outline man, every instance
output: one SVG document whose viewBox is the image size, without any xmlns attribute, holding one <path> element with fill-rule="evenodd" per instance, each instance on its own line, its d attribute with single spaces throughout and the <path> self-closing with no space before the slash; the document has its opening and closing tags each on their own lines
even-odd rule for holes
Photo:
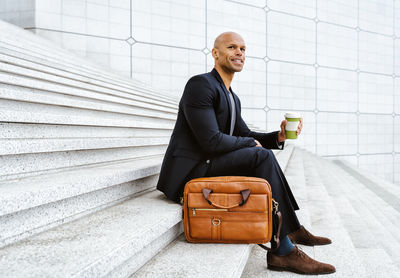
<svg viewBox="0 0 400 278">
<path fill-rule="evenodd" d="M 319 245 L 332 243 L 329 239 L 314 236 L 299 224 L 295 211 L 299 208 L 281 169 L 270 149 L 283 148 L 285 139 L 285 129 L 286 121 L 282 121 L 280 131 L 268 133 L 251 132 L 241 117 L 241 108 L 239 99 L 233 92 L 230 86 L 235 73 L 242 70 L 245 60 L 246 46 L 241 36 L 232 32 L 225 32 L 216 38 L 212 52 L 215 63 L 214 69 L 210 73 L 194 76 L 187 83 L 179 105 L 178 118 L 163 162 L 157 187 L 170 199 L 178 202 L 182 196 L 185 183 L 194 178 L 209 176 L 223 176 L 227 175 L 244 176 L 253 176 L 266 179 L 271 185 L 273 197 L 278 202 L 283 219 L 280 242 L 282 243 L 276 252 L 268 252 L 267 256 L 268 268 L 278 270 L 284 270 L 307 274 L 321 274 L 335 272 L 335 267 L 313 260 L 291 243 L 297 243 L 309 245 Z M 302 127 L 302 120 L 296 133 L 300 134 Z"/>
</svg>

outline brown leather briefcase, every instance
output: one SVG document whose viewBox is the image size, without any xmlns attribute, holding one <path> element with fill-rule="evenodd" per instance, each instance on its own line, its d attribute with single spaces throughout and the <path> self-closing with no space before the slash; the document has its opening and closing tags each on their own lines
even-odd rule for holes
<svg viewBox="0 0 400 278">
<path fill-rule="evenodd" d="M 223 177 L 211 177 L 194 179 L 190 181 L 185 185 L 184 194 L 184 227 L 186 239 L 190 242 L 233 243 L 256 243 L 258 244 L 270 242 L 273 231 L 273 201 L 277 213 L 277 203 L 273 200 L 270 185 L 266 180 L 260 178 L 231 176 L 225 176 Z M 277 234 L 279 235 L 280 226 Z"/>
</svg>

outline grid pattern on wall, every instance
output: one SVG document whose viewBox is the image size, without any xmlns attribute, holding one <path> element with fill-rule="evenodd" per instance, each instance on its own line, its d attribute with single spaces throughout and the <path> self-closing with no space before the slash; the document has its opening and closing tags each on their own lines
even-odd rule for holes
<svg viewBox="0 0 400 278">
<path fill-rule="evenodd" d="M 213 63 L 211 52 L 214 38 L 220 33 L 229 30 L 242 34 L 248 47 L 245 69 L 236 76 L 232 88 L 241 98 L 244 119 L 250 123 L 262 129 L 277 130 L 286 110 L 300 111 L 304 119 L 303 135 L 294 143 L 323 156 L 349 160 L 363 169 L 373 172 L 393 182 L 400 184 L 400 0 L 335 0 L 319 1 L 315 0 L 295 1 L 265 0 L 29 0 L 10 1 L 0 1 L 1 17 L 55 41 L 64 47 L 106 66 L 121 74 L 138 79 L 179 98 L 186 82 L 190 76 L 211 70 Z M 31 20 L 26 20 L 21 15 L 21 9 L 30 14 Z M 32 1 L 35 2 L 35 17 L 32 21 Z"/>
</svg>

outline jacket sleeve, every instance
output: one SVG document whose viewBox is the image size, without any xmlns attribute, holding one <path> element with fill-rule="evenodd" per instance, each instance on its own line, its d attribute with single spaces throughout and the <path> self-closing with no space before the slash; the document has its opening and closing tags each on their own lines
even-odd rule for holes
<svg viewBox="0 0 400 278">
<path fill-rule="evenodd" d="M 241 116 L 241 113 L 238 113 L 236 126 L 235 127 L 235 133 L 241 136 L 251 137 L 255 139 L 260 142 L 263 147 L 269 149 L 283 149 L 284 147 L 284 142 L 280 143 L 278 141 L 278 135 L 279 131 L 276 131 L 268 133 L 263 133 L 251 131 L 248 127 L 244 121 Z M 241 108 L 240 100 L 237 98 L 239 102 L 239 108 Z"/>
<path fill-rule="evenodd" d="M 189 80 L 185 88 L 180 104 L 189 126 L 195 138 L 203 150 L 208 153 L 222 153 L 231 151 L 242 148 L 255 146 L 256 144 L 253 138 L 249 137 L 232 136 L 222 133 L 219 129 L 214 109 L 214 105 L 217 100 L 216 90 L 213 90 L 209 82 L 206 77 L 200 75 L 194 77 Z"/>
</svg>

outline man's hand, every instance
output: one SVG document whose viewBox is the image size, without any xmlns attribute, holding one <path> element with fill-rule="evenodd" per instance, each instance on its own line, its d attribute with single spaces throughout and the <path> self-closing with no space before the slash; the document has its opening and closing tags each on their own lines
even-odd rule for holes
<svg viewBox="0 0 400 278">
<path fill-rule="evenodd" d="M 287 123 L 287 120 L 283 120 L 281 123 L 280 127 L 281 129 L 279 133 L 278 134 L 278 142 L 280 143 L 286 140 L 286 138 L 285 127 Z M 303 126 L 302 118 L 300 118 L 300 120 L 296 133 L 298 135 L 300 134 Z"/>
<path fill-rule="evenodd" d="M 262 146 L 259 141 L 255 140 L 254 141 L 256 142 L 256 146 L 254 147 L 262 147 Z"/>
</svg>

